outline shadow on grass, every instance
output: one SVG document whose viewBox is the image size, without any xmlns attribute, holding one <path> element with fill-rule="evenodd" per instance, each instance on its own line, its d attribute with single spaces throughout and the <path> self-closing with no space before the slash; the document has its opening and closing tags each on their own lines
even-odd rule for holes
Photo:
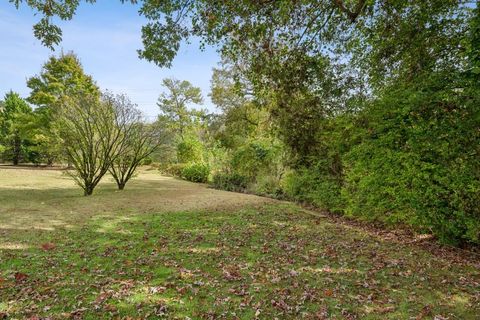
<svg viewBox="0 0 480 320">
<path fill-rule="evenodd" d="M 202 210 L 130 215 L 122 214 L 99 214 L 84 223 L 51 230 L 35 230 L 31 232 L 14 229 L 15 239 L 21 243 L 29 243 L 29 247 L 0 250 L 0 286 L 0 310 L 13 317 L 48 316 L 56 318 L 107 319 L 118 317 L 184 319 L 188 317 L 196 319 L 274 319 L 313 319 L 330 318 L 395 319 L 453 317 L 473 320 L 479 313 L 478 271 L 459 265 L 453 266 L 422 251 L 416 251 L 393 244 L 379 242 L 364 235 L 302 214 L 294 206 L 268 205 L 260 208 L 235 211 L 214 211 Z"/>
<path fill-rule="evenodd" d="M 141 178 L 132 180 L 123 191 L 119 191 L 112 179 L 108 178 L 98 186 L 92 196 L 84 197 L 80 188 L 75 186 L 67 177 L 59 175 L 43 179 L 37 188 L 29 187 L 27 177 L 22 176 L 12 183 L 0 187 L 0 228 L 21 230 L 30 229 L 52 230 L 58 228 L 66 228 L 85 223 L 96 216 L 103 215 L 115 216 L 159 212 L 190 210 L 211 210 L 215 211 L 242 207 L 248 205 L 264 203 L 268 200 L 253 196 L 218 191 L 206 188 L 205 186 L 163 177 L 154 172 L 149 174 L 142 173 Z"/>
</svg>

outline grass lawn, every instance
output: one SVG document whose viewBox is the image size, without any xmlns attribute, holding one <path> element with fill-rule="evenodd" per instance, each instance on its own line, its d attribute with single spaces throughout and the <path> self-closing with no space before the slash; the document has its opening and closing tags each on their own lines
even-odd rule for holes
<svg viewBox="0 0 480 320">
<path fill-rule="evenodd" d="M 118 192 L 111 181 L 104 182 L 94 195 L 86 198 L 61 171 L 0 169 L 0 318 L 15 319 L 158 319 L 368 319 L 480 319 L 480 272 L 473 263 L 455 262 L 421 248 L 381 239 L 362 229 L 336 224 L 329 219 L 310 215 L 298 206 L 257 197 L 208 189 L 204 186 L 163 177 L 154 171 L 144 171 L 123 192 Z"/>
</svg>

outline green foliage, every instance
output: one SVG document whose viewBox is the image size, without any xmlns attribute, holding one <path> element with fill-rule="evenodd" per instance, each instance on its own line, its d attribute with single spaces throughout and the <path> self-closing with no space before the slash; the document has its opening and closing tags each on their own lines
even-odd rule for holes
<svg viewBox="0 0 480 320">
<path fill-rule="evenodd" d="M 443 80 L 449 76 L 441 75 L 437 77 L 424 78 L 417 86 L 410 86 L 391 90 L 369 108 L 365 110 L 368 120 L 363 141 L 352 149 L 346 156 L 346 184 L 344 195 L 348 202 L 346 212 L 350 215 L 388 222 L 401 222 L 425 230 L 431 230 L 445 242 L 478 242 L 480 233 L 480 212 L 477 205 L 480 201 L 480 161 L 479 157 L 480 133 L 474 128 L 478 128 L 479 111 L 474 98 L 461 91 L 451 92 L 451 83 Z"/>
<path fill-rule="evenodd" d="M 153 159 L 151 157 L 147 157 L 143 159 L 142 158 L 141 165 L 151 165 L 153 163 Z"/>
<path fill-rule="evenodd" d="M 203 146 L 200 141 L 196 139 L 191 138 L 186 140 L 182 141 L 177 144 L 177 158 L 178 162 L 183 163 L 201 162 L 203 159 Z"/>
<path fill-rule="evenodd" d="M 245 192 L 249 184 L 249 177 L 240 174 L 236 172 L 230 173 L 222 172 L 218 172 L 213 175 L 212 182 L 212 186 L 217 189 L 220 189 L 228 191 L 241 192 Z"/>
<path fill-rule="evenodd" d="M 282 185 L 285 196 L 290 199 L 311 204 L 319 208 L 333 212 L 342 212 L 344 204 L 341 195 L 341 181 L 326 174 L 322 168 L 316 167 L 310 168 L 302 168 L 292 171 L 287 174 L 282 182 Z"/>
<path fill-rule="evenodd" d="M 282 151 L 282 145 L 277 141 L 273 141 L 269 139 L 252 139 L 235 149 L 232 154 L 231 165 L 232 169 L 244 176 L 248 177 L 250 181 L 255 181 L 258 175 L 267 173 L 275 175 L 277 170 L 276 163 Z"/>
<path fill-rule="evenodd" d="M 266 174 L 257 176 L 255 184 L 251 185 L 249 189 L 254 193 L 259 195 L 271 197 L 276 198 L 284 198 L 284 192 L 278 177 L 272 175 Z"/>
<path fill-rule="evenodd" d="M 183 168 L 181 173 L 181 177 L 188 181 L 200 183 L 204 183 L 208 182 L 208 178 L 210 174 L 210 170 L 209 166 L 203 163 L 190 163 Z"/>
<path fill-rule="evenodd" d="M 28 148 L 26 147 L 31 143 L 28 140 L 28 127 L 25 125 L 32 116 L 32 109 L 25 100 L 21 98 L 19 94 L 11 91 L 5 95 L 1 110 L 0 111 L 0 143 L 4 146 L 3 151 L 3 159 L 13 162 L 14 166 L 23 161 L 28 161 L 30 157 Z"/>
<path fill-rule="evenodd" d="M 192 104 L 203 104 L 203 99 L 201 93 L 200 88 L 193 86 L 189 81 L 182 81 L 171 78 L 167 78 L 162 81 L 167 92 L 162 93 L 158 100 L 157 106 L 159 106 L 161 113 L 159 117 L 162 122 L 178 137 L 178 140 L 182 141 L 195 134 L 195 129 L 197 129 L 202 119 L 205 115 L 205 111 L 188 108 Z"/>
<path fill-rule="evenodd" d="M 468 242 L 479 243 L 480 147 L 480 93 L 478 84 L 480 72 L 480 7 L 464 1 L 446 0 L 406 1 L 356 0 L 255 1 L 213 0 L 183 1 L 178 0 L 154 1 L 143 1 L 139 12 L 148 20 L 142 31 L 144 48 L 138 52 L 140 56 L 161 66 L 169 66 L 182 42 L 192 37 L 199 37 L 202 46 L 210 44 L 218 45 L 225 66 L 213 73 L 211 98 L 223 113 L 211 117 L 188 108 L 188 103 L 200 103 L 199 91 L 187 82 L 170 79 L 163 81 L 168 91 L 158 99 L 162 113 L 158 120 L 175 132 L 171 150 L 176 150 L 178 161 L 192 163 L 204 161 L 215 167 L 214 186 L 231 190 L 245 190 L 267 194 L 283 192 L 290 198 L 311 203 L 323 208 L 363 219 L 408 225 L 418 230 L 432 232 L 444 241 L 458 244 Z M 46 18 L 71 19 L 78 5 L 76 1 L 60 2 L 51 9 L 34 1 L 27 3 Z M 43 19 L 33 30 L 48 46 L 59 41 L 60 30 Z M 286 167 L 293 169 L 283 178 Z M 222 155 L 218 160 L 212 159 L 214 154 Z"/>
<path fill-rule="evenodd" d="M 51 112 L 55 111 L 57 101 L 63 96 L 81 93 L 90 95 L 99 96 L 99 89 L 93 80 L 91 76 L 85 74 L 79 58 L 73 53 L 61 54 L 59 57 L 51 56 L 47 62 L 45 62 L 39 75 L 33 76 L 27 80 L 27 86 L 32 90 L 30 95 L 28 101 L 42 108 L 45 108 Z"/>
<path fill-rule="evenodd" d="M 159 171 L 163 173 L 164 174 L 176 177 L 181 177 L 183 169 L 187 166 L 187 164 L 181 163 L 163 163 L 159 165 Z"/>
<path fill-rule="evenodd" d="M 61 53 L 58 57 L 52 56 L 43 64 L 40 74 L 32 77 L 27 80 L 27 86 L 32 90 L 27 100 L 36 106 L 34 123 L 31 124 L 30 132 L 34 145 L 33 150 L 38 156 L 38 162 L 43 162 L 50 164 L 64 156 L 63 151 L 64 149 L 63 142 L 59 134 L 62 129 L 58 122 L 61 105 L 60 101 L 65 97 L 77 95 L 91 95 L 99 98 L 100 93 L 99 89 L 90 75 L 86 75 L 78 57 L 73 53 Z"/>
</svg>

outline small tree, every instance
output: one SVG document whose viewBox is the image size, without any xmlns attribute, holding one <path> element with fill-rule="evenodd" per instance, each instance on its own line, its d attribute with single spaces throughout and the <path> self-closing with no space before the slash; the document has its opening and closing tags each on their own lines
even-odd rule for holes
<svg viewBox="0 0 480 320">
<path fill-rule="evenodd" d="M 158 125 L 152 124 L 148 124 L 143 121 L 142 114 L 132 102 L 124 95 L 120 95 L 115 98 L 115 107 L 120 115 L 125 120 L 117 124 L 121 126 L 117 128 L 122 134 L 122 145 L 121 150 L 117 156 L 111 161 L 111 165 L 109 171 L 115 180 L 119 190 L 123 190 L 127 182 L 133 177 L 135 172 L 139 165 L 159 147 L 163 139 L 163 135 Z"/>
<path fill-rule="evenodd" d="M 118 113 L 113 97 L 107 94 L 99 98 L 89 95 L 77 95 L 70 97 L 63 97 L 60 110 L 60 134 L 64 143 L 66 156 L 74 169 L 68 173 L 84 191 L 85 196 L 91 195 L 94 189 L 108 171 L 111 164 L 119 154 L 122 148 L 124 136 L 122 132 L 126 124 L 122 114 Z"/>
</svg>

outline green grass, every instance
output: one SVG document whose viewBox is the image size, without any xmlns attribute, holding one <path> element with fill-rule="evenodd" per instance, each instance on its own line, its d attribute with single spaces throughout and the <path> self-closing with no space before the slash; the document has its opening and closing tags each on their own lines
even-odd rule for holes
<svg viewBox="0 0 480 320">
<path fill-rule="evenodd" d="M 123 193 L 115 192 L 113 186 L 106 182 L 92 198 L 82 198 L 80 192 L 66 183 L 61 190 L 51 187 L 63 178 L 59 174 L 49 173 L 38 189 L 15 189 L 16 184 L 24 181 L 5 169 L 0 176 L 0 310 L 12 318 L 45 317 L 56 319 L 168 318 L 173 319 L 313 319 L 477 319 L 480 312 L 480 272 L 472 266 L 451 262 L 420 249 L 381 240 L 361 230 L 334 224 L 325 219 L 308 215 L 295 205 L 277 202 L 266 202 L 256 197 L 216 191 L 174 180 L 155 180 L 152 173 L 142 175 Z M 208 198 L 211 206 L 200 205 L 198 210 L 189 207 L 188 200 L 202 204 L 195 197 Z M 168 200 L 184 205 L 158 206 Z M 215 202 L 227 201 L 224 207 L 212 206 Z M 22 224 L 15 223 L 15 207 Z M 179 193 L 186 188 L 193 188 L 186 194 Z M 32 171 L 31 180 L 40 173 Z M 49 217 L 38 222 L 45 215 Z"/>
</svg>

